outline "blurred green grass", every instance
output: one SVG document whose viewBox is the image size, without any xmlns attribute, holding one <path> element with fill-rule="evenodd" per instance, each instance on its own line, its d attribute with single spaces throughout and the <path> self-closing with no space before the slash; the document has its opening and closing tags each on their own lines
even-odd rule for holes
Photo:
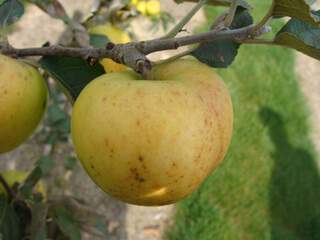
<svg viewBox="0 0 320 240">
<path fill-rule="evenodd" d="M 205 182 L 198 191 L 190 197 L 178 204 L 173 226 L 167 231 L 167 238 L 171 240 L 244 240 L 270 239 L 275 240 L 320 240 L 320 178 L 316 155 L 311 141 L 309 137 L 310 130 L 308 118 L 310 114 L 307 109 L 294 72 L 294 51 L 275 47 L 261 46 L 242 46 L 235 62 L 227 69 L 221 69 L 217 70 L 227 84 L 231 92 L 234 104 L 235 118 L 233 139 L 228 153 L 223 163 Z M 257 20 L 266 12 L 271 1 L 251 0 L 250 3 L 255 7 L 254 16 Z M 210 21 L 217 13 L 216 9 L 209 7 L 205 10 Z M 281 22 L 271 24 L 274 30 L 281 28 Z"/>
</svg>

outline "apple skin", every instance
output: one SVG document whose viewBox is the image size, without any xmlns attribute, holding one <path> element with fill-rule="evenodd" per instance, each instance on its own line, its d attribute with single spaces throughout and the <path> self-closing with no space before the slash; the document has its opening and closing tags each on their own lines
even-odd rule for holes
<svg viewBox="0 0 320 240">
<path fill-rule="evenodd" d="M 47 87 L 45 81 L 36 69 L 26 64 L 0 54 L 0 135 L 0 153 L 11 151 L 27 139 L 35 129 L 41 120 L 46 108 L 47 98 Z"/>
<path fill-rule="evenodd" d="M 139 76 L 132 72 L 114 73 L 101 76 L 89 83 L 81 93 L 75 103 L 73 110 L 71 122 L 71 133 L 77 155 L 86 170 L 96 184 L 107 193 L 125 202 L 138 205 L 151 206 L 171 204 L 184 198 L 193 192 L 217 166 L 221 162 L 225 155 L 231 139 L 233 123 L 233 112 L 231 98 L 223 82 L 216 74 L 213 69 L 193 59 L 181 59 L 174 62 L 155 66 L 152 71 L 155 80 L 140 80 Z"/>
</svg>

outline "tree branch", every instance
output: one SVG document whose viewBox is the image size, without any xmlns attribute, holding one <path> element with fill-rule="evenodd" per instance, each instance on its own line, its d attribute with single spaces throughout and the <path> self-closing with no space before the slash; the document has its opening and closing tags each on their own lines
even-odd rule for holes
<svg viewBox="0 0 320 240">
<path fill-rule="evenodd" d="M 84 59 L 90 63 L 94 63 L 103 58 L 109 58 L 118 63 L 126 65 L 147 78 L 150 72 L 152 65 L 150 61 L 148 60 L 147 55 L 155 52 L 167 50 L 173 50 L 183 46 L 209 42 L 213 42 L 219 40 L 231 40 L 240 41 L 248 39 L 254 39 L 268 31 L 264 23 L 266 21 L 262 21 L 259 25 L 252 25 L 242 28 L 230 30 L 231 29 L 214 29 L 208 32 L 192 35 L 182 37 L 153 39 L 148 41 L 134 42 L 123 44 L 118 44 L 108 43 L 106 48 L 98 48 L 86 47 L 80 48 L 56 46 L 47 46 L 40 48 L 34 48 L 18 49 L 13 47 L 7 43 L 0 44 L 0 52 L 13 57 L 38 56 L 61 56 L 78 57 Z M 195 13 L 207 0 L 201 0 L 184 19 L 181 23 L 170 32 L 168 36 L 173 37 L 176 33 Z M 238 4 L 238 0 L 222 0 L 234 5 Z M 209 2 L 215 2 L 214 0 L 208 1 Z"/>
<path fill-rule="evenodd" d="M 257 35 L 253 36 L 254 25 L 249 25 L 251 26 L 233 30 L 218 31 L 214 30 L 204 33 L 181 37 L 168 39 L 159 39 L 137 42 L 133 42 L 125 44 L 116 44 L 110 43 L 104 48 L 77 48 L 57 46 L 53 46 L 38 48 L 17 49 L 9 45 L 0 45 L 0 51 L 4 54 L 14 57 L 37 56 L 65 56 L 82 58 L 89 61 L 104 58 L 109 58 L 119 63 L 124 64 L 132 68 L 139 73 L 143 73 L 152 67 L 146 56 L 154 52 L 176 49 L 180 47 L 192 44 L 208 42 L 212 42 L 218 40 L 225 40 L 252 39 L 258 36 Z M 259 31 L 258 35 L 264 33 L 264 31 Z"/>
</svg>

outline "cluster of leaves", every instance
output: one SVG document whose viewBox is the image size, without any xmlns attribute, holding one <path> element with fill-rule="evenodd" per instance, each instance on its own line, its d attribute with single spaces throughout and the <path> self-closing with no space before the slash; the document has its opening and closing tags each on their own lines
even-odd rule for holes
<svg viewBox="0 0 320 240">
<path fill-rule="evenodd" d="M 316 1 L 296 0 L 292 1 L 282 0 L 274 0 L 267 16 L 276 20 L 283 17 L 289 17 L 291 18 L 273 38 L 274 39 L 268 39 L 268 44 L 273 45 L 278 45 L 295 49 L 316 59 L 320 60 L 320 11 L 315 11 L 311 9 L 311 5 Z M 198 48 L 194 50 L 191 54 L 201 61 L 215 68 L 227 67 L 232 63 L 236 56 L 241 42 L 231 41 L 216 41 L 214 42 L 201 44 Z M 249 9 L 240 0 L 234 20 L 230 28 L 235 29 L 247 26 L 253 24 L 253 19 L 250 14 Z M 220 1 L 212 1 L 214 4 L 218 4 Z M 221 1 L 221 2 L 225 3 L 231 1 Z"/>
</svg>

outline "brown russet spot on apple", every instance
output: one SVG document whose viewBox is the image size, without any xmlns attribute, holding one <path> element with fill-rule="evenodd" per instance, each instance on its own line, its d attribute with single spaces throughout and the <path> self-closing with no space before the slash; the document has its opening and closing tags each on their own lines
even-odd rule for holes
<svg viewBox="0 0 320 240">
<path fill-rule="evenodd" d="M 144 157 L 141 155 L 139 155 L 138 159 L 141 164 L 142 168 L 146 171 L 147 169 Z"/>
<path fill-rule="evenodd" d="M 132 174 L 134 177 L 134 179 L 140 183 L 146 182 L 145 181 L 145 180 L 140 174 L 138 170 L 139 169 L 132 167 L 134 168 L 130 168 L 130 170 Z"/>
</svg>

